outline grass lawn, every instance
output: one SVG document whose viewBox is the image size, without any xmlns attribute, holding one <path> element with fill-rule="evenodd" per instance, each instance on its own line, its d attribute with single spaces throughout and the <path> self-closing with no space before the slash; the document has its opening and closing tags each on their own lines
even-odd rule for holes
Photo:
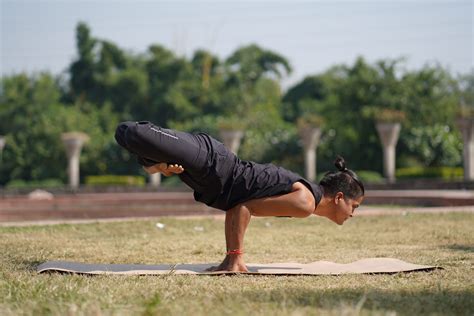
<svg viewBox="0 0 474 316">
<path fill-rule="evenodd" d="M 225 247 L 222 220 L 161 218 L 156 220 L 68 225 L 17 227 L 0 227 L 0 315 L 91 315 L 248 315 L 291 315 L 310 314 L 346 315 L 361 314 L 417 315 L 424 314 L 453 315 L 474 315 L 474 214 L 452 213 L 448 214 L 419 214 L 355 217 L 340 227 L 322 218 L 314 217 L 305 219 L 265 218 L 252 219 L 246 238 L 246 261 L 264 263 L 297 261 L 303 263 L 320 260 L 326 260 L 345 263 L 368 257 L 392 257 L 415 263 L 444 266 L 444 270 L 386 275 L 302 276 L 194 276 L 190 275 L 154 276 L 87 276 L 52 274 L 36 274 L 35 269 L 38 264 L 48 260 L 65 260 L 92 263 L 210 263 L 222 260 Z M 159 221 L 167 226 L 159 230 L 155 225 Z M 196 226 L 204 227 L 203 231 L 195 230 Z"/>
</svg>

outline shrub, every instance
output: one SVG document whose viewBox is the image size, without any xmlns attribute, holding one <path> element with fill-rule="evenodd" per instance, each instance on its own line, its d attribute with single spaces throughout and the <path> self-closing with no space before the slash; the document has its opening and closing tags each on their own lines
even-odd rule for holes
<svg viewBox="0 0 474 316">
<path fill-rule="evenodd" d="M 145 178 L 141 176 L 137 176 L 115 175 L 98 175 L 96 176 L 87 176 L 85 180 L 85 185 L 98 186 L 114 185 L 137 186 L 145 186 Z"/>
<path fill-rule="evenodd" d="M 380 183 L 384 181 L 384 180 L 383 176 L 379 173 L 375 171 L 365 170 L 358 170 L 360 171 L 355 171 L 358 177 L 364 184 L 367 183 Z M 325 172 L 322 172 L 317 174 L 316 180 L 315 182 L 319 183 L 324 176 Z"/>
<path fill-rule="evenodd" d="M 356 173 L 360 180 L 364 183 L 379 183 L 384 182 L 384 178 L 383 177 L 379 172 L 367 170 L 358 170 L 360 171 L 356 171 Z"/>
<path fill-rule="evenodd" d="M 396 170 L 396 178 L 402 179 L 423 178 L 439 178 L 447 180 L 458 179 L 462 179 L 463 175 L 463 168 L 459 167 L 410 167 L 408 168 L 401 168 Z"/>
<path fill-rule="evenodd" d="M 63 182 L 59 179 L 55 179 L 51 178 L 52 179 L 36 180 L 26 181 L 21 179 L 11 180 L 6 186 L 6 188 L 11 189 L 21 189 L 42 188 L 53 188 L 60 187 L 64 186 Z"/>
</svg>

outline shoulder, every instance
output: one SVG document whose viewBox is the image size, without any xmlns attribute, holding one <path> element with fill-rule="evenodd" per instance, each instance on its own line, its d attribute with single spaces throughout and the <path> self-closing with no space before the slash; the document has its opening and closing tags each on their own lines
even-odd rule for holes
<svg viewBox="0 0 474 316">
<path fill-rule="evenodd" d="M 308 194 L 310 194 L 313 199 L 314 199 L 316 204 L 320 204 L 319 203 L 323 195 L 323 191 L 321 185 L 315 184 L 306 180 L 307 179 L 301 178 L 296 182 L 294 183 L 292 188 L 296 190 L 297 189 L 304 190 Z"/>
<path fill-rule="evenodd" d="M 298 194 L 298 198 L 305 207 L 306 208 L 312 213 L 317 203 L 316 199 L 312 192 L 306 185 L 299 181 L 296 182 L 292 184 L 292 192 L 299 192 Z"/>
<path fill-rule="evenodd" d="M 294 182 L 292 186 L 292 191 L 301 190 L 309 192 L 307 193 L 311 193 L 310 191 L 302 182 L 298 181 L 296 182 Z"/>
</svg>

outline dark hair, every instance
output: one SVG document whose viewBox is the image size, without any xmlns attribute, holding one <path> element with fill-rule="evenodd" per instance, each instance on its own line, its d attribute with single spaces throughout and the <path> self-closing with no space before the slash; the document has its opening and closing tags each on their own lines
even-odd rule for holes
<svg viewBox="0 0 474 316">
<path fill-rule="evenodd" d="M 325 195 L 334 196 L 337 192 L 341 192 L 348 198 L 354 199 L 362 196 L 365 194 L 365 190 L 363 184 L 358 178 L 355 172 L 347 168 L 345 164 L 345 160 L 341 156 L 337 156 L 334 163 L 338 171 L 331 171 L 326 173 L 320 183 L 323 186 Z"/>
</svg>

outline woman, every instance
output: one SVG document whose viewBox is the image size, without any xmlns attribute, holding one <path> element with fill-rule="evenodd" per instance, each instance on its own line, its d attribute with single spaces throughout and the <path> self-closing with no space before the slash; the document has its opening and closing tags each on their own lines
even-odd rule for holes
<svg viewBox="0 0 474 316">
<path fill-rule="evenodd" d="M 221 143 L 204 133 L 187 133 L 159 127 L 147 121 L 119 123 L 114 137 L 120 145 L 137 156 L 138 161 L 149 174 L 160 172 L 167 176 L 177 174 L 183 182 L 193 189 L 195 200 L 226 212 L 225 225 L 225 233 L 227 252 L 225 259 L 219 266 L 210 269 L 214 271 L 221 270 L 239 272 L 247 272 L 243 257 L 243 238 L 251 216 L 267 216 L 306 217 L 312 214 L 326 217 L 340 225 L 350 217 L 363 200 L 364 194 L 364 187 L 354 172 L 346 168 L 344 160 L 339 156 L 334 163 L 339 171 L 326 173 L 319 185 L 313 183 L 290 171 L 272 164 L 260 164 L 250 161 L 241 160 Z"/>
</svg>

